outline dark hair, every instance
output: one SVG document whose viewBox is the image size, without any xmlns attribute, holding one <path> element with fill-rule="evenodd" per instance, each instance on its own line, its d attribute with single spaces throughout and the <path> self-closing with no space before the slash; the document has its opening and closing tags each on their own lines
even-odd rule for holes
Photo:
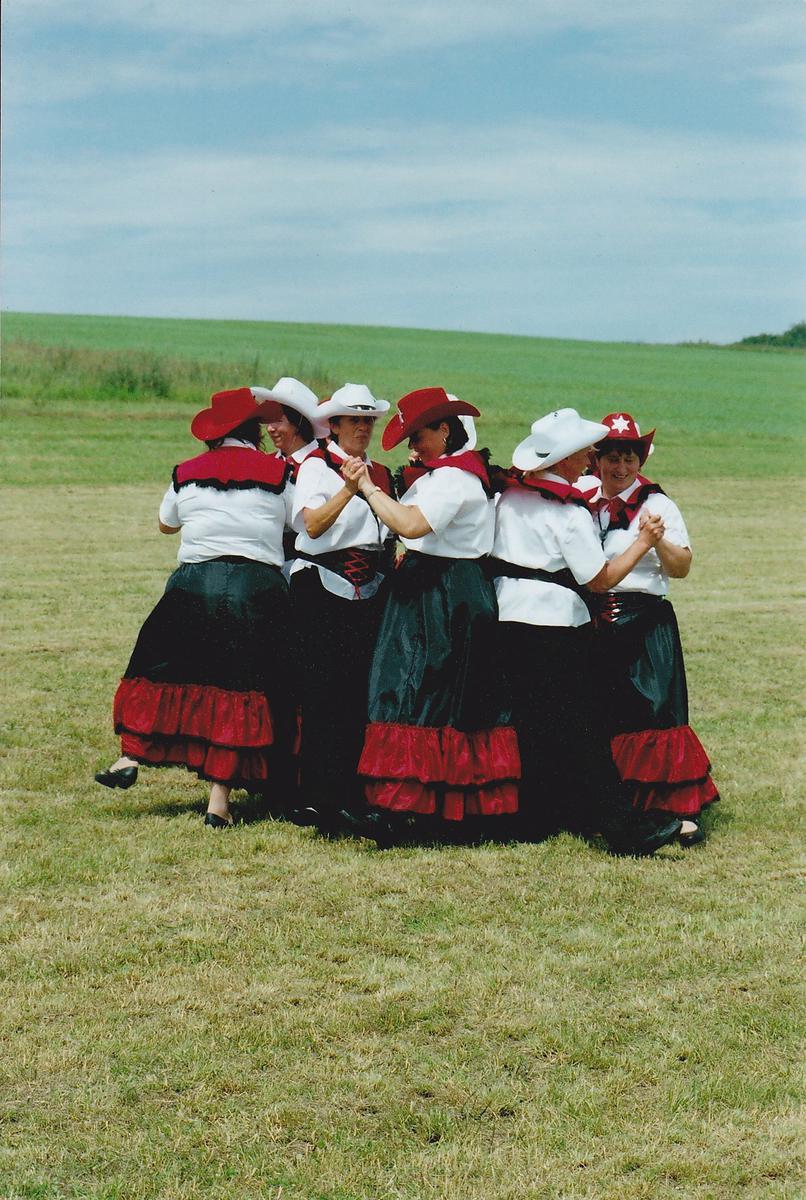
<svg viewBox="0 0 806 1200">
<path fill-rule="evenodd" d="M 469 440 L 468 433 L 458 416 L 451 414 L 443 418 L 427 424 L 426 428 L 437 431 L 442 423 L 448 424 L 448 434 L 444 454 L 450 454 L 462 448 Z"/>
<path fill-rule="evenodd" d="M 261 423 L 257 416 L 246 420 L 236 427 L 220 437 L 206 441 L 207 449 L 212 450 L 220 447 L 225 438 L 235 438 L 252 443 L 255 447 L 260 448 L 263 444 L 263 432 Z"/>
<path fill-rule="evenodd" d="M 282 405 L 282 410 L 289 422 L 297 431 L 306 444 L 314 440 L 313 428 L 310 421 L 299 412 L 289 406 Z"/>
<path fill-rule="evenodd" d="M 594 453 L 596 457 L 600 457 L 614 450 L 625 452 L 633 451 L 641 461 L 644 456 L 644 447 L 641 442 L 612 438 L 614 439 L 606 439 L 594 446 Z"/>
</svg>

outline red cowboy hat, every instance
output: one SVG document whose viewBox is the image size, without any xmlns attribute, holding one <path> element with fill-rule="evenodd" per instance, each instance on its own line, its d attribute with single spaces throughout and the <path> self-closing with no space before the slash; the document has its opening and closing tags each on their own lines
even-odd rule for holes
<svg viewBox="0 0 806 1200">
<path fill-rule="evenodd" d="M 608 426 L 609 431 L 605 438 L 598 442 L 595 447 L 595 454 L 605 453 L 612 443 L 621 442 L 632 443 L 640 447 L 638 451 L 641 465 L 643 465 L 651 451 L 652 444 L 656 430 L 652 430 L 647 434 L 641 435 L 639 427 L 631 415 L 625 412 L 610 413 L 602 419 L 602 424 Z"/>
<path fill-rule="evenodd" d="M 191 434 L 201 441 L 211 441 L 224 436 L 243 422 L 251 418 L 256 418 L 264 422 L 282 417 L 281 403 L 273 399 L 258 400 L 250 387 L 244 387 L 215 393 L 211 398 L 211 406 L 198 412 L 191 422 Z"/>
<path fill-rule="evenodd" d="M 442 387 L 432 387 L 417 390 L 407 394 L 397 401 L 398 412 L 394 415 L 385 428 L 382 435 L 382 447 L 386 450 L 393 448 L 422 427 L 452 415 L 480 416 L 479 410 L 466 402 L 450 398 Z"/>
</svg>

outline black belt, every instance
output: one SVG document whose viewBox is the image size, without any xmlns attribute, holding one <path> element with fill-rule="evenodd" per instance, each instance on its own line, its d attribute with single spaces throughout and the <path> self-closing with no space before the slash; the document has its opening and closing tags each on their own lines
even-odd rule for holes
<svg viewBox="0 0 806 1200">
<path fill-rule="evenodd" d="M 277 570 L 281 569 L 275 564 L 271 564 L 258 560 L 243 556 L 235 555 L 222 555 L 214 558 L 201 561 L 221 562 L 231 564 L 238 564 L 245 563 L 269 567 Z"/>
<path fill-rule="evenodd" d="M 487 570 L 492 578 L 504 576 L 513 578 L 537 580 L 552 583 L 569 588 L 575 591 L 586 590 L 576 580 L 571 571 L 567 568 L 552 572 L 542 568 L 535 568 L 513 563 L 492 556 L 487 559 Z"/>
<path fill-rule="evenodd" d="M 491 579 L 503 577 L 534 580 L 554 584 L 575 592 L 588 606 L 593 596 L 584 585 L 578 583 L 570 569 L 566 568 L 554 572 L 541 568 L 533 568 L 516 564 L 491 556 L 487 561 L 487 570 Z"/>
</svg>

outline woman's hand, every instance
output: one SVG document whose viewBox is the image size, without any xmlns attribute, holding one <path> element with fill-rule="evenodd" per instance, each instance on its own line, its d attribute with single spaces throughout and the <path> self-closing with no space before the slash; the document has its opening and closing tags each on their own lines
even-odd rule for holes
<svg viewBox="0 0 806 1200">
<path fill-rule="evenodd" d="M 595 577 L 586 584 L 587 588 L 596 593 L 600 593 L 611 590 L 626 577 L 649 550 L 658 545 L 664 536 L 665 528 L 661 518 L 655 515 L 642 513 L 639 524 L 640 528 L 637 538 L 619 556 L 608 562 Z"/>
<path fill-rule="evenodd" d="M 303 517 L 306 533 L 314 540 L 329 530 L 357 493 L 363 474 L 367 474 L 366 465 L 361 458 L 351 457 L 344 461 L 340 469 L 342 481 L 342 489 L 316 509 L 303 508 Z"/>
<path fill-rule="evenodd" d="M 358 457 L 350 457 L 344 461 L 341 471 L 345 486 L 352 496 L 358 493 L 359 488 L 362 490 L 371 483 L 366 463 Z"/>
<path fill-rule="evenodd" d="M 659 515 L 642 512 L 639 519 L 639 533 L 637 541 L 642 544 L 648 549 L 657 546 L 665 534 L 665 527 L 662 519 Z"/>
</svg>

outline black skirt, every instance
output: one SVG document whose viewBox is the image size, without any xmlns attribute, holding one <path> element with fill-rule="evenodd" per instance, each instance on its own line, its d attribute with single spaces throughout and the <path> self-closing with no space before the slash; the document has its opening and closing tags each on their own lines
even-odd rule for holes
<svg viewBox="0 0 806 1200">
<path fill-rule="evenodd" d="M 710 763 L 702 744 L 689 724 L 687 681 L 677 620 L 671 603 L 663 597 L 634 592 L 611 592 L 597 599 L 595 677 L 615 762 L 621 777 L 629 784 L 634 804 L 643 810 L 656 809 L 671 812 L 681 817 L 696 817 L 704 806 L 719 798 L 710 774 Z"/>
<path fill-rule="evenodd" d="M 513 700 L 513 712 L 520 745 L 523 773 L 520 792 L 520 813 L 525 832 L 540 837 L 565 829 L 575 832 L 594 831 L 624 818 L 625 797 L 610 755 L 609 740 L 595 702 L 592 677 L 593 633 L 589 624 L 578 627 L 537 626 L 515 621 L 499 624 L 498 657 Z"/>
<path fill-rule="evenodd" d="M 164 594 L 143 625 L 114 702 L 115 730 L 121 734 L 123 754 L 153 766 L 184 765 L 205 779 L 233 785 L 264 788 L 276 769 L 285 784 L 295 729 L 295 703 L 289 668 L 293 649 L 289 591 L 279 568 L 250 560 L 230 558 L 181 565 L 168 579 Z"/>
<path fill-rule="evenodd" d="M 296 571 L 290 580 L 294 619 L 301 649 L 297 677 L 302 713 L 300 759 L 301 773 L 300 784 L 303 802 L 322 812 L 354 807 L 363 800 L 363 790 L 356 775 L 367 718 L 368 676 L 379 623 L 386 596 L 384 584 L 370 600 L 347 599 L 329 592 L 323 585 L 316 566 Z"/>
<path fill-rule="evenodd" d="M 467 815 L 500 815 L 516 811 L 520 765 L 516 738 L 494 657 L 497 622 L 497 597 L 478 560 L 451 559 L 408 552 L 394 575 L 370 673 L 369 722 L 359 768 L 367 783 L 367 800 L 376 806 L 400 812 L 435 813 L 456 821 Z"/>
</svg>

